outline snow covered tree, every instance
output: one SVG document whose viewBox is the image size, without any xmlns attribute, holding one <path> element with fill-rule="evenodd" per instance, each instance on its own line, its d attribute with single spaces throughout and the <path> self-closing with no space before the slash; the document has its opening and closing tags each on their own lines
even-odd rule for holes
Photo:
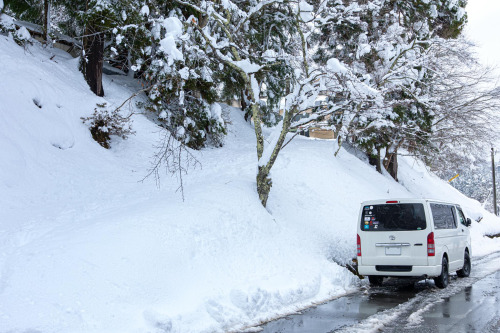
<svg viewBox="0 0 500 333">
<path fill-rule="evenodd" d="M 159 1 L 148 5 L 137 2 L 135 13 L 126 11 L 127 21 L 135 14 L 135 23 L 127 22 L 114 28 L 113 33 L 114 41 L 110 61 L 124 69 L 141 80 L 148 94 L 149 101 L 144 107 L 156 114 L 156 120 L 179 140 L 191 148 L 199 149 L 209 144 L 217 146 L 222 145 L 225 126 L 221 109 L 215 102 L 219 97 L 216 89 L 217 81 L 213 75 L 214 67 L 199 46 L 199 37 L 187 21 L 191 14 L 189 10 L 170 1 Z"/>
<path fill-rule="evenodd" d="M 286 0 L 224 1 L 214 0 L 88 0 L 81 2 L 70 0 L 52 0 L 52 4 L 75 21 L 66 20 L 57 26 L 83 40 L 82 70 L 92 90 L 102 96 L 102 65 L 105 60 L 141 82 L 148 98 L 145 108 L 154 114 L 154 120 L 184 146 L 199 149 L 208 145 L 221 146 L 226 129 L 221 107 L 215 102 L 236 97 L 245 105 L 247 119 L 251 119 L 255 129 L 258 170 L 256 177 L 257 191 L 262 204 L 266 206 L 272 184 L 271 171 L 280 152 L 287 144 L 287 133 L 305 128 L 328 116 L 329 127 L 335 129 L 339 150 L 342 140 L 349 140 L 365 151 L 380 172 L 384 167 L 397 181 L 397 157 L 401 151 L 438 161 L 443 156 L 452 156 L 458 146 L 471 147 L 478 130 L 484 139 L 490 127 L 484 126 L 487 116 L 477 110 L 494 105 L 496 90 L 479 90 L 463 81 L 473 73 L 455 72 L 456 63 L 466 61 L 461 57 L 463 41 L 458 38 L 466 20 L 464 0 L 363 0 L 355 1 Z M 273 133 L 265 141 L 262 126 L 274 126 Z M 326 105 L 315 104 L 318 94 L 327 95 Z M 479 85 L 483 78 L 475 76 Z M 482 96 L 471 94 L 477 90 Z"/>
<path fill-rule="evenodd" d="M 15 18 L 37 24 L 39 24 L 42 28 L 42 37 L 46 42 L 50 41 L 52 8 L 52 3 L 58 3 L 58 0 L 26 0 L 22 1 L 10 0 L 5 0 L 5 7 L 17 17 Z"/>
<path fill-rule="evenodd" d="M 92 91 L 101 97 L 105 93 L 102 84 L 103 63 L 107 61 L 112 65 L 141 80 L 150 98 L 146 108 L 155 112 L 158 122 L 191 148 L 199 149 L 209 144 L 221 146 L 225 132 L 225 127 L 220 108 L 214 102 L 219 99 L 217 90 L 218 80 L 213 73 L 216 69 L 208 62 L 202 51 L 197 51 L 196 37 L 180 39 L 181 35 L 191 36 L 194 30 L 184 23 L 191 14 L 185 7 L 180 7 L 172 1 L 160 1 L 152 2 L 144 0 L 88 0 L 84 1 L 64 0 L 51 0 L 57 17 L 53 26 L 65 34 L 82 41 L 81 70 Z M 49 4 L 49 0 L 28 0 L 21 3 L 14 1 L 9 2 L 18 17 L 42 25 L 43 4 Z M 179 30 L 174 31 L 176 21 Z"/>
<path fill-rule="evenodd" d="M 290 130 L 303 122 L 295 117 L 302 112 L 313 109 L 312 121 L 335 110 L 316 108 L 315 101 L 320 91 L 325 90 L 329 83 L 336 84 L 335 75 L 348 70 L 338 62 L 331 62 L 323 68 L 313 66 L 309 49 L 311 31 L 316 28 L 316 20 L 313 6 L 304 1 L 277 1 L 271 0 L 255 2 L 209 1 L 187 1 L 175 0 L 176 5 L 185 13 L 193 13 L 183 23 L 187 32 L 184 44 L 184 54 L 191 51 L 188 41 L 192 39 L 196 41 L 192 47 L 202 54 L 211 68 L 217 71 L 227 73 L 219 76 L 225 90 L 233 91 L 239 90 L 244 92 L 255 130 L 258 171 L 256 177 L 257 191 L 262 204 L 266 206 L 272 184 L 270 172 L 280 152 L 286 144 L 286 137 Z M 270 123 L 278 123 L 269 139 L 265 141 L 262 127 L 265 122 Z M 261 96 L 267 97 L 267 102 L 261 101 Z M 237 90 L 230 86 L 238 83 Z"/>
<path fill-rule="evenodd" d="M 71 0 L 58 0 L 62 1 L 70 16 L 76 20 L 76 34 L 82 38 L 83 44 L 81 63 L 81 70 L 92 91 L 99 96 L 103 96 L 104 92 L 102 84 L 102 75 L 104 59 L 109 54 L 117 54 L 117 47 L 125 36 L 114 36 L 118 30 L 128 26 L 132 31 L 135 28 L 143 26 L 147 22 L 147 18 L 140 14 L 140 11 L 146 1 L 136 0 L 121 1 L 113 0 L 87 0 L 83 2 Z M 127 46 L 137 52 L 136 44 L 132 42 Z"/>
<path fill-rule="evenodd" d="M 436 45 L 437 61 L 431 66 L 437 75 L 430 93 L 430 100 L 440 107 L 434 109 L 433 129 L 429 145 L 413 153 L 425 160 L 432 170 L 446 181 L 456 174 L 461 175 L 450 184 L 465 194 L 489 205 L 488 194 L 491 190 L 491 162 L 489 158 L 489 151 L 498 141 L 499 131 L 496 125 L 500 122 L 500 86 L 492 68 L 481 66 L 475 58 L 473 45 L 463 38 L 453 40 L 446 40 L 440 45 Z"/>
<path fill-rule="evenodd" d="M 397 153 L 400 148 L 410 149 L 415 146 L 427 145 L 433 117 L 432 106 L 427 102 L 429 90 L 434 73 L 427 68 L 428 58 L 432 57 L 431 46 L 435 40 L 457 37 L 466 21 L 464 7 L 466 1 L 375 1 L 335 1 L 327 3 L 320 32 L 314 37 L 320 42 L 315 58 L 318 63 L 324 63 L 329 57 L 334 56 L 348 65 L 358 79 L 379 92 L 383 100 L 371 101 L 353 97 L 353 91 L 349 87 L 335 96 L 338 100 L 349 101 L 341 110 L 341 116 L 337 117 L 337 128 L 342 129 L 338 139 L 343 135 L 365 149 L 380 171 L 382 165 L 397 180 Z M 380 156 L 385 151 L 384 159 Z"/>
<path fill-rule="evenodd" d="M 87 0 L 83 2 L 68 0 L 36 0 L 16 1 L 11 0 L 7 1 L 8 8 L 15 14 L 17 18 L 38 24 L 42 27 L 42 35 L 46 42 L 50 40 L 51 20 L 51 13 L 52 3 L 62 10 L 66 10 L 69 16 L 74 19 L 79 27 L 77 32 L 80 36 L 84 34 L 83 40 L 84 52 L 82 59 L 84 60 L 81 65 L 82 71 L 93 92 L 100 96 L 104 94 L 102 87 L 102 60 L 104 45 L 104 38 L 103 34 L 104 26 L 109 25 L 113 18 L 107 2 L 105 1 Z"/>
<path fill-rule="evenodd" d="M 23 1 L 13 0 L 4 0 L 4 9 L 2 10 L 8 11 L 13 14 L 19 19 L 39 24 L 42 25 L 43 2 L 39 0 L 27 0 Z"/>
<path fill-rule="evenodd" d="M 274 70 L 281 70 L 289 65 L 289 58 L 282 56 L 279 60 L 276 54 L 281 50 L 274 50 L 271 45 L 270 50 L 264 50 L 256 45 L 262 40 L 262 26 L 257 24 L 258 18 L 264 15 L 271 15 L 279 13 L 283 14 L 283 22 L 292 22 L 291 29 L 295 21 L 294 13 L 288 5 L 273 1 L 266 3 L 259 3 L 253 6 L 249 3 L 242 3 L 206 1 L 201 3 L 182 1 L 176 1 L 177 6 L 183 8 L 182 12 L 194 12 L 191 16 L 185 21 L 191 34 L 189 36 L 197 43 L 192 43 L 195 50 L 205 57 L 207 62 L 220 71 L 227 69 L 231 73 L 224 78 L 231 80 L 231 76 L 236 76 L 244 91 L 248 93 L 247 97 L 254 123 L 257 142 L 257 154 L 258 160 L 263 160 L 264 148 L 264 139 L 262 131 L 262 116 L 260 106 L 260 88 L 265 76 Z M 271 168 L 283 143 L 287 130 L 279 132 L 278 138 L 272 144 L 275 151 L 270 151 L 265 163 L 259 165 L 259 171 L 257 177 L 257 190 L 264 206 L 267 201 L 272 182 L 268 176 Z M 291 35 L 279 36 L 270 28 L 271 35 L 267 37 L 272 40 L 276 38 L 286 44 Z M 284 118 L 285 128 L 289 126 L 291 119 L 291 114 L 285 110 Z M 301 90 L 305 83 L 294 88 Z M 232 84 L 226 81 L 226 86 Z"/>
<path fill-rule="evenodd" d="M 498 140 L 499 131 L 496 125 L 500 120 L 500 86 L 492 68 L 481 66 L 474 55 L 473 45 L 464 38 L 454 40 L 448 40 L 434 46 L 437 57 L 435 63 L 430 66 L 436 74 L 429 95 L 429 100 L 438 106 L 434 110 L 430 145 L 422 152 L 436 161 L 447 160 L 448 151 L 468 156 L 473 160 L 484 158 L 485 152 L 481 149 L 485 146 L 489 149 Z"/>
<path fill-rule="evenodd" d="M 112 23 L 114 19 L 112 11 L 106 2 L 85 0 L 85 10 L 81 16 L 82 22 L 84 27 L 83 46 L 81 62 L 81 70 L 91 90 L 98 96 L 104 96 L 104 91 L 102 82 L 104 55 L 105 37 L 105 31 Z"/>
</svg>

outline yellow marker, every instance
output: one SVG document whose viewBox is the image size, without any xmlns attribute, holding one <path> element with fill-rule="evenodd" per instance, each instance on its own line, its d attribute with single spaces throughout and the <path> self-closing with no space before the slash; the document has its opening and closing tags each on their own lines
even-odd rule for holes
<svg viewBox="0 0 500 333">
<path fill-rule="evenodd" d="M 456 174 L 455 176 L 448 180 L 450 181 L 447 182 L 450 182 L 457 178 L 459 175 L 460 174 Z"/>
</svg>

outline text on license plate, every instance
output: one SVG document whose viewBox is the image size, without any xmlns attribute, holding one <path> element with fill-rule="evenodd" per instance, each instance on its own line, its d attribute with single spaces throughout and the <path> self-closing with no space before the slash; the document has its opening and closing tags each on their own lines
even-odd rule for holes
<svg viewBox="0 0 500 333">
<path fill-rule="evenodd" d="M 385 254 L 388 255 L 401 255 L 401 247 L 385 247 Z"/>
</svg>

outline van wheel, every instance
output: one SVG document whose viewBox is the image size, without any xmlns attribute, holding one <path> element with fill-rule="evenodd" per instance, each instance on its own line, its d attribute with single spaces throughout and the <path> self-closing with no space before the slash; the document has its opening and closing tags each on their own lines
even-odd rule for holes
<svg viewBox="0 0 500 333">
<path fill-rule="evenodd" d="M 448 261 L 446 257 L 443 257 L 442 262 L 442 270 L 440 276 L 434 278 L 435 283 L 437 287 L 442 289 L 447 287 L 449 280 L 448 265 Z"/>
<path fill-rule="evenodd" d="M 368 276 L 369 282 L 371 286 L 381 286 L 383 281 L 383 276 Z"/>
<path fill-rule="evenodd" d="M 471 269 L 471 262 L 469 253 L 466 251 L 464 255 L 464 263 L 463 268 L 457 271 L 457 276 L 460 277 L 467 277 L 470 275 Z"/>
</svg>

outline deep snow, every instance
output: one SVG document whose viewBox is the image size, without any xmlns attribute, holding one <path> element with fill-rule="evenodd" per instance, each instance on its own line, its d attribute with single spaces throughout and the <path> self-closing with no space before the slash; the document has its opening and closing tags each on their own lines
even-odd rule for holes
<svg viewBox="0 0 500 333">
<path fill-rule="evenodd" d="M 22 48 L 6 37 L 0 35 L 0 331 L 81 332 L 210 332 L 236 330 L 353 290 L 363 283 L 332 260 L 345 263 L 355 256 L 356 221 L 360 202 L 368 199 L 398 197 L 429 197 L 459 202 L 471 218 L 485 217 L 480 223 L 473 222 L 473 256 L 479 256 L 500 250 L 500 239 L 483 238 L 484 233 L 500 232 L 500 220 L 482 209 L 479 203 L 467 198 L 426 170 L 419 162 L 404 157 L 400 164 L 400 184 L 377 172 L 365 162 L 343 149 L 335 159 L 333 142 L 297 137 L 280 155 L 272 172 L 273 184 L 267 210 L 262 207 L 255 190 L 256 154 L 253 130 L 238 109 L 223 106 L 226 119 L 230 121 L 225 147 L 193 152 L 202 165 L 184 177 L 185 202 L 181 197 L 176 179 L 163 174 L 160 189 L 150 177 L 143 182 L 160 136 L 158 127 L 141 114 L 133 115 L 135 135 L 126 140 L 114 139 L 110 151 L 95 143 L 80 118 L 91 115 L 97 103 L 120 104 L 138 88 L 125 77 L 104 76 L 105 98 L 99 98 L 91 93 L 77 68 L 78 61 L 61 51 L 35 45 Z"/>
</svg>

